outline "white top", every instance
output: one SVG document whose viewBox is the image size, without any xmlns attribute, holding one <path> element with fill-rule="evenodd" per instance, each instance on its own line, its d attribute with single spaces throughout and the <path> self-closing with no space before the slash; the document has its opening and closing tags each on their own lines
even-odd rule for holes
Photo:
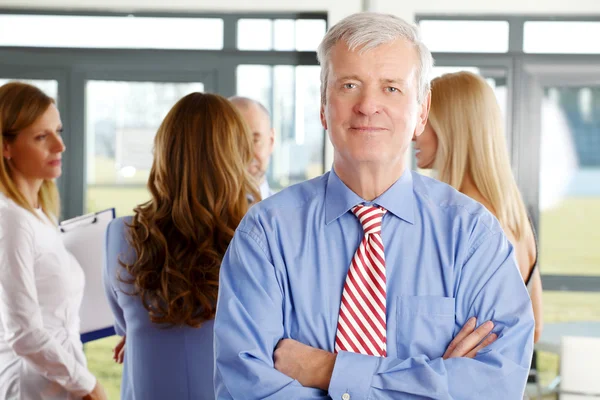
<svg viewBox="0 0 600 400">
<path fill-rule="evenodd" d="M 95 377 L 88 371 L 79 334 L 79 311 L 84 289 L 84 276 L 80 266 L 72 255 L 68 253 L 62 241 L 58 228 L 41 210 L 37 211 L 39 219 L 0 193 L 0 399 L 21 400 L 65 400 L 78 399 L 92 391 L 96 383 Z"/>
<path fill-rule="evenodd" d="M 272 195 L 272 193 L 267 180 L 265 179 L 259 188 L 260 190 L 261 197 L 263 200 Z"/>
</svg>

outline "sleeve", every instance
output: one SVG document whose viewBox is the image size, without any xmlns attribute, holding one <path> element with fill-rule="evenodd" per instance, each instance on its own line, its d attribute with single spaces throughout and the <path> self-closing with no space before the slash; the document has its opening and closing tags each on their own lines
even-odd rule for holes
<svg viewBox="0 0 600 400">
<path fill-rule="evenodd" d="M 423 356 L 406 359 L 382 358 L 344 352 L 338 353 L 328 393 L 335 399 L 345 398 L 356 399 L 481 399 L 498 400 L 522 398 L 533 352 L 533 335 L 534 325 L 531 303 L 514 258 L 512 246 L 501 232 L 488 235 L 468 256 L 462 268 L 460 281 L 456 296 L 456 322 L 462 327 L 471 316 L 476 316 L 479 323 L 491 319 L 495 324 L 494 332 L 498 334 L 498 339 L 491 345 L 481 350 L 475 358 L 429 359 Z"/>
<path fill-rule="evenodd" d="M 3 327 L 4 339 L 17 355 L 24 359 L 46 378 L 59 384 L 76 396 L 84 396 L 90 393 L 96 385 L 96 378 L 49 334 L 44 327 L 35 284 L 33 228 L 25 223 L 20 216 L 10 212 L 3 212 L 0 218 L 0 317 Z"/>
<path fill-rule="evenodd" d="M 108 225 L 105 241 L 103 281 L 106 298 L 114 316 L 115 320 L 114 328 L 117 335 L 122 336 L 126 336 L 126 323 L 122 309 L 118 302 L 118 295 L 116 291 L 114 283 L 116 278 L 116 268 L 113 267 L 119 263 L 118 259 L 119 255 L 114 251 L 112 241 L 116 240 L 112 231 L 112 227 L 120 220 L 114 220 Z"/>
<path fill-rule="evenodd" d="M 215 375 L 215 394 L 217 399 L 328 399 L 327 393 L 318 389 L 304 387 L 297 381 L 274 369 L 273 353 L 278 342 L 283 336 L 283 296 L 275 272 L 275 268 L 269 258 L 267 249 L 262 243 L 258 235 L 238 229 L 231 242 L 221 265 L 219 293 L 214 329 Z"/>
</svg>

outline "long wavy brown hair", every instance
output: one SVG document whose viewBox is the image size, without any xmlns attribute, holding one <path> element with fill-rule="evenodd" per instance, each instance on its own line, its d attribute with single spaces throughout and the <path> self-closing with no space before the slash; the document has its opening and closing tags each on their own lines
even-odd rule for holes
<svg viewBox="0 0 600 400">
<path fill-rule="evenodd" d="M 134 285 L 136 295 L 140 296 L 152 322 L 159 324 L 198 327 L 205 321 L 214 318 L 218 289 L 219 272 L 222 259 L 237 227 L 251 204 L 250 198 L 259 200 L 260 196 L 255 182 L 246 169 L 253 158 L 251 135 L 242 117 L 228 100 L 216 94 L 192 93 L 179 100 L 169 112 L 158 129 L 154 143 L 154 159 L 147 185 L 152 199 L 135 208 L 128 239 L 137 256 L 132 264 L 120 262 L 132 277 L 126 282 Z"/>
</svg>

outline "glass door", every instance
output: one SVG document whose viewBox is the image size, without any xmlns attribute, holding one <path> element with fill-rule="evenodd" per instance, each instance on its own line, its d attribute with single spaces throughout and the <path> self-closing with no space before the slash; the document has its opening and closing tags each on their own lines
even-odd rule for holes
<svg viewBox="0 0 600 400">
<path fill-rule="evenodd" d="M 130 215 L 135 206 L 149 199 L 146 184 L 153 159 L 152 155 L 153 141 L 157 130 L 166 114 L 177 101 L 189 93 L 206 91 L 205 82 L 168 82 L 105 80 L 87 80 L 85 86 L 85 135 L 86 143 L 85 212 L 87 213 L 115 207 L 117 216 Z"/>
<path fill-rule="evenodd" d="M 568 336 L 581 336 L 600 337 L 600 234 L 597 229 L 600 219 L 600 78 L 599 69 L 588 62 L 562 66 L 558 60 L 546 60 L 542 63 L 524 64 L 523 84 L 520 89 L 523 101 L 520 118 L 521 134 L 515 147 L 524 194 L 533 210 L 538 229 L 539 249 L 539 263 L 543 284 L 544 330 L 538 345 L 538 370 L 541 374 L 543 383 L 558 382 L 562 338 Z"/>
</svg>

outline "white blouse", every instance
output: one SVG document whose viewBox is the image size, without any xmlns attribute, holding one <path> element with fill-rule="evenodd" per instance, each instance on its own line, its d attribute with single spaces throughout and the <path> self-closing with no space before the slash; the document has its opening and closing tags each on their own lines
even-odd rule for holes
<svg viewBox="0 0 600 400">
<path fill-rule="evenodd" d="M 96 383 L 95 377 L 87 370 L 85 357 L 79 334 L 79 311 L 84 291 L 84 276 L 80 266 L 73 256 L 66 250 L 57 227 L 41 210 L 36 210 L 38 218 L 0 193 L 0 399 L 21 400 L 64 400 L 79 399 L 92 391 Z"/>
</svg>

